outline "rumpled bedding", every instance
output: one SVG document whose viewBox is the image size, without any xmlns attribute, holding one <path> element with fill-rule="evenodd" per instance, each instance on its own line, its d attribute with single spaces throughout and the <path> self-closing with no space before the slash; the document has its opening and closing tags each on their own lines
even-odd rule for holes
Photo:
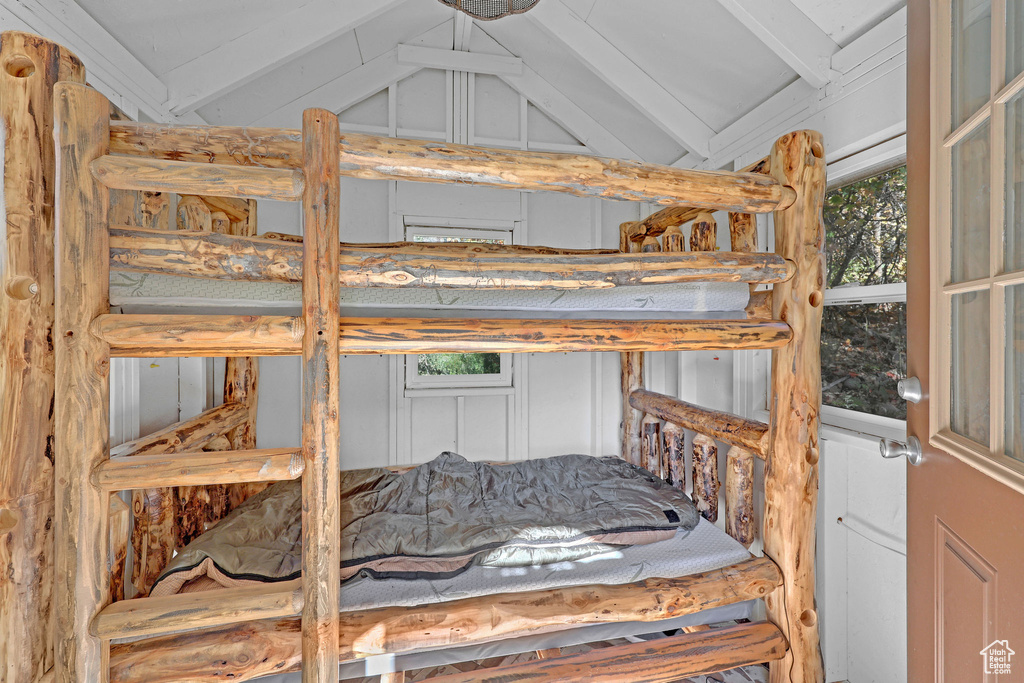
<svg viewBox="0 0 1024 683">
<path fill-rule="evenodd" d="M 679 529 L 693 530 L 700 516 L 687 496 L 657 477 L 618 458 L 570 455 L 498 465 L 470 461 L 447 451 L 431 461 L 400 474 L 381 468 L 341 472 L 341 532 L 342 581 L 364 578 L 443 578 L 457 574 L 475 563 L 488 566 L 519 567 L 575 560 L 627 545 L 649 543 L 673 537 Z M 152 596 L 295 579 L 301 575 L 301 482 L 277 482 L 247 501 L 176 555 L 153 587 Z"/>
</svg>

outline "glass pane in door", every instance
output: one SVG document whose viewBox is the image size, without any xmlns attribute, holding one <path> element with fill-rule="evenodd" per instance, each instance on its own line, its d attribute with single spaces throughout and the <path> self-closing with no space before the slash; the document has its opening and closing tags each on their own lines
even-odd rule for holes
<svg viewBox="0 0 1024 683">
<path fill-rule="evenodd" d="M 952 129 L 956 128 L 985 104 L 989 99 L 991 88 L 990 78 L 991 70 L 991 0 L 953 0 L 952 5 Z"/>
<path fill-rule="evenodd" d="M 952 253 L 951 275 L 953 283 L 989 276 L 990 220 L 989 123 L 985 122 L 957 143 L 952 150 Z"/>
<path fill-rule="evenodd" d="M 1006 289 L 1006 326 L 1007 338 L 1006 343 L 1005 436 L 1005 453 L 1018 460 L 1024 460 L 1024 285 L 1018 285 Z"/>
<path fill-rule="evenodd" d="M 989 444 L 990 426 L 989 422 L 990 412 L 990 327 L 989 290 L 952 295 L 951 322 L 952 329 L 950 426 L 953 431 L 985 446 Z"/>
<path fill-rule="evenodd" d="M 1024 70 L 1024 3 L 1019 0 L 1008 0 L 1006 4 L 1006 71 L 1005 84 L 1011 81 Z"/>
<path fill-rule="evenodd" d="M 1006 154 L 1005 177 L 1005 270 L 1010 271 L 1024 269 L 1024 91 L 1007 103 L 1005 121 L 1005 146 Z"/>
</svg>

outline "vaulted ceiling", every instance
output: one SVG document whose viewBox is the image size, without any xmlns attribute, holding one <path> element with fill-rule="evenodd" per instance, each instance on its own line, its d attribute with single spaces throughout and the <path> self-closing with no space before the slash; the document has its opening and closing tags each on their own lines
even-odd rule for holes
<svg viewBox="0 0 1024 683">
<path fill-rule="evenodd" d="M 0 0 L 0 26 L 8 16 L 32 26 L 49 26 L 85 59 L 93 78 L 135 104 L 142 117 L 223 124 L 296 126 L 301 108 L 315 105 L 341 111 L 425 67 L 480 72 L 496 75 L 597 152 L 679 165 L 720 164 L 751 118 L 779 109 L 773 103 L 829 92 L 867 34 L 900 14 L 903 0 L 546 0 L 529 13 L 489 22 L 474 21 L 434 0 L 217 0 Z"/>
</svg>

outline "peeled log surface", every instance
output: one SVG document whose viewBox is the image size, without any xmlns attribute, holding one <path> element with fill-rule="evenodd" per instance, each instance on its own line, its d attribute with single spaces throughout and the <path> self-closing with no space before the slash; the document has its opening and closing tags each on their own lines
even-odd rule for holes
<svg viewBox="0 0 1024 683">
<path fill-rule="evenodd" d="M 340 642 L 341 658 L 346 661 L 362 653 L 403 652 L 427 647 L 459 645 L 562 630 L 568 625 L 630 621 L 659 621 L 719 606 L 767 596 L 781 583 L 781 576 L 771 560 L 756 556 L 725 568 L 674 579 L 652 579 L 623 585 L 594 585 L 483 596 L 414 607 L 388 607 L 344 613 Z M 178 634 L 111 646 L 111 683 L 169 683 L 186 679 L 192 681 L 250 680 L 262 675 L 300 669 L 299 619 L 255 621 L 224 628 Z"/>
<path fill-rule="evenodd" d="M 626 399 L 633 392 L 643 387 L 644 362 L 644 354 L 641 350 L 620 353 L 620 380 L 623 399 L 622 404 L 622 437 L 621 458 L 633 465 L 642 466 L 641 429 L 643 414 L 631 406 Z"/>
<path fill-rule="evenodd" d="M 718 472 L 717 447 L 714 440 L 702 434 L 696 434 L 693 439 L 692 448 L 693 490 L 693 501 L 704 518 L 711 522 L 717 522 L 719 502 L 718 497 L 720 487 Z"/>
<path fill-rule="evenodd" d="M 376 250 L 414 246 L 418 248 L 465 253 L 485 254 L 489 253 L 502 254 L 576 254 L 587 255 L 620 253 L 615 249 L 567 249 L 543 246 L 506 244 L 470 243 L 391 242 L 379 243 L 349 243 L 341 242 L 342 254 L 346 249 L 365 250 Z M 298 243 L 303 243 L 303 236 L 276 232 L 267 232 L 259 234 L 258 238 Z"/>
<path fill-rule="evenodd" d="M 796 334 L 793 343 L 772 353 L 771 433 L 770 456 L 765 467 L 763 539 L 765 554 L 773 557 L 783 570 L 786 588 L 765 602 L 769 619 L 780 626 L 790 643 L 790 653 L 769 668 L 771 683 L 817 683 L 824 678 L 819 642 L 818 617 L 815 605 L 815 529 L 818 487 L 819 419 L 821 400 L 820 361 L 820 335 L 825 264 L 822 209 L 826 187 L 826 170 L 822 137 L 815 131 L 796 131 L 776 141 L 771 154 L 771 174 L 797 190 L 796 203 L 774 215 L 776 252 L 799 262 L 798 275 L 790 282 L 776 286 L 772 300 L 774 315 L 791 323 Z"/>
<path fill-rule="evenodd" d="M 757 251 L 757 232 L 755 215 L 747 213 L 729 213 L 730 244 L 732 251 L 752 253 Z"/>
<path fill-rule="evenodd" d="M 663 251 L 668 252 L 686 252 L 686 242 L 681 230 L 676 226 L 672 226 L 665 231 L 662 236 Z"/>
<path fill-rule="evenodd" d="M 198 449 L 211 439 L 237 426 L 246 418 L 246 407 L 236 404 L 223 404 L 205 411 L 193 418 L 176 423 L 138 439 L 119 445 L 111 450 L 111 457 L 137 456 L 159 454 Z"/>
<path fill-rule="evenodd" d="M 270 482 L 294 479 L 301 475 L 304 466 L 298 449 L 276 449 L 181 452 L 164 455 L 150 455 L 112 458 L 101 465 L 93 474 L 95 484 L 110 491 L 143 488 L 232 484 L 246 482 Z"/>
<path fill-rule="evenodd" d="M 647 237 L 656 237 L 664 233 L 668 228 L 679 226 L 696 218 L 705 209 L 686 206 L 671 206 L 656 212 L 644 220 L 625 223 L 622 228 L 625 234 L 626 239 L 636 242 L 640 242 Z"/>
<path fill-rule="evenodd" d="M 663 431 L 663 471 L 668 482 L 680 490 L 685 491 L 685 451 L 684 432 L 682 428 L 670 422 L 666 422 Z"/>
<path fill-rule="evenodd" d="M 717 225 L 715 220 L 711 214 L 707 212 L 702 212 L 694 221 L 691 227 L 690 246 L 691 251 L 696 252 L 704 251 L 711 252 L 717 250 Z"/>
<path fill-rule="evenodd" d="M 745 308 L 748 318 L 753 319 L 767 319 L 771 317 L 772 313 L 772 300 L 773 294 L 771 289 L 751 292 L 748 304 Z"/>
<path fill-rule="evenodd" d="M 4 163 L 0 237 L 0 681 L 35 681 L 52 667 L 52 629 L 54 477 L 53 454 L 54 350 L 54 237 L 55 167 L 53 85 L 59 81 L 84 81 L 85 70 L 80 60 L 67 49 L 30 33 L 4 31 L 0 36 L 0 61 L 5 67 L 0 105 L 0 151 Z"/>
<path fill-rule="evenodd" d="M 660 428 L 660 422 L 652 416 L 644 416 L 641 425 L 641 466 L 656 476 L 662 477 L 662 458 Z"/>
<path fill-rule="evenodd" d="M 187 195 L 179 198 L 176 209 L 176 226 L 178 231 L 208 232 L 212 230 L 213 223 L 212 214 L 209 207 L 200 197 L 193 195 Z"/>
<path fill-rule="evenodd" d="M 567 352 L 572 351 L 659 351 L 700 349 L 774 348 L 787 344 L 792 335 L 787 324 L 777 321 L 725 320 L 514 319 L 370 318 L 342 318 L 340 322 L 341 354 L 362 354 Z M 299 355 L 303 329 L 302 319 L 290 316 L 180 315 L 115 314 L 99 316 L 91 326 L 93 333 L 110 344 L 114 357 L 248 356 Z"/>
<path fill-rule="evenodd" d="M 477 249 L 451 248 L 447 245 L 429 246 L 412 243 L 380 245 L 344 245 L 339 256 L 339 278 L 341 286 L 382 287 L 524 289 L 582 289 L 637 285 L 717 281 L 764 283 L 780 282 L 792 276 L 792 265 L 773 254 L 739 254 L 730 252 L 621 254 L 617 253 L 561 254 Z M 114 227 L 110 228 L 110 269 L 232 280 L 302 282 L 301 243 L 200 232 L 167 231 Z"/>
<path fill-rule="evenodd" d="M 777 627 L 768 622 L 755 622 L 718 629 L 712 629 L 641 642 L 596 649 L 581 653 L 475 670 L 431 678 L 434 683 L 507 683 L 542 680 L 546 683 L 576 683 L 582 680 L 592 683 L 620 683 L 625 680 L 652 683 L 671 683 L 682 678 L 712 673 L 781 658 L 787 651 L 786 641 Z"/>
<path fill-rule="evenodd" d="M 754 539 L 753 500 L 754 473 L 753 456 L 750 452 L 734 445 L 727 453 L 725 496 L 726 518 L 726 533 L 748 548 Z"/>
<path fill-rule="evenodd" d="M 347 133 L 339 141 L 340 174 L 359 178 L 473 184 L 524 190 L 545 190 L 594 197 L 737 211 L 766 212 L 793 202 L 789 192 L 773 179 L 760 174 L 694 170 L 582 155 L 493 149 L 430 141 L 409 140 Z M 213 126 L 176 126 L 119 122 L 111 124 L 110 152 L 219 165 L 301 169 L 302 136 L 298 130 Z M 211 189 L 196 194 L 216 194 Z"/>
<path fill-rule="evenodd" d="M 632 393 L 629 399 L 631 405 L 641 412 L 653 415 L 661 419 L 729 444 L 740 446 L 764 458 L 768 446 L 769 428 L 767 424 L 727 413 L 691 404 L 670 396 L 641 389 Z"/>
<path fill-rule="evenodd" d="M 112 156 L 107 155 L 93 161 L 90 168 L 97 181 L 111 189 L 168 192 L 187 195 L 214 195 L 227 197 L 295 201 L 302 195 L 303 177 L 299 171 L 216 165 L 212 164 Z"/>
<path fill-rule="evenodd" d="M 109 518 L 109 532 L 108 569 L 110 573 L 110 599 L 114 602 L 123 600 L 125 596 L 125 574 L 128 544 L 130 534 L 131 520 L 130 507 L 117 495 L 110 497 Z"/>
</svg>

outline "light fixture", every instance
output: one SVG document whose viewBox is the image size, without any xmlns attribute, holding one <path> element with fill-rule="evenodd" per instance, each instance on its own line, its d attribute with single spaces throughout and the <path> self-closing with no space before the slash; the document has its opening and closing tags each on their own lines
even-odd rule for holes
<svg viewBox="0 0 1024 683">
<path fill-rule="evenodd" d="M 492 20 L 515 14 L 523 13 L 533 8 L 539 0 L 438 0 L 443 4 L 456 9 L 476 19 L 483 20 Z"/>
</svg>

